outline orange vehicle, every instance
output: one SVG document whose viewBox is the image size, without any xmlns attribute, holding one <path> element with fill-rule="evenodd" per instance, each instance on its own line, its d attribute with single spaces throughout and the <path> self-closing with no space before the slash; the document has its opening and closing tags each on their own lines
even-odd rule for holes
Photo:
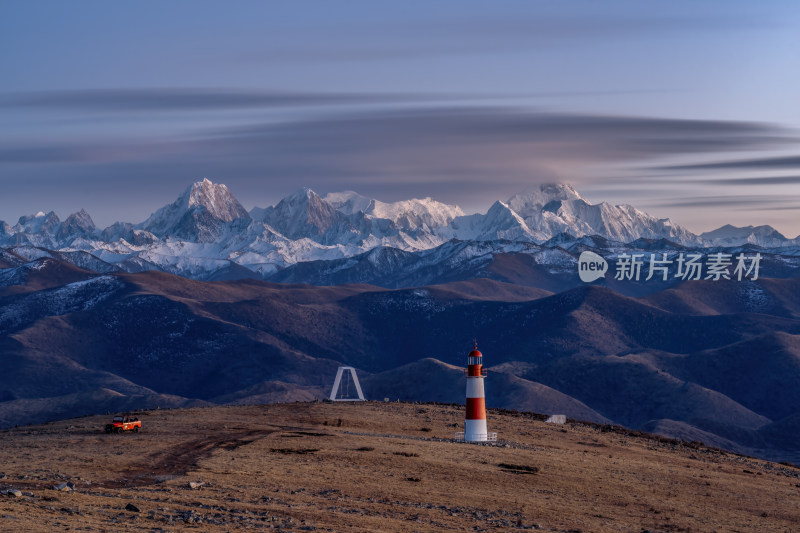
<svg viewBox="0 0 800 533">
<path fill-rule="evenodd" d="M 135 433 L 141 431 L 142 423 L 137 417 L 131 416 L 115 416 L 110 424 L 106 424 L 105 429 L 106 433 L 122 433 L 126 431 L 131 431 Z"/>
</svg>

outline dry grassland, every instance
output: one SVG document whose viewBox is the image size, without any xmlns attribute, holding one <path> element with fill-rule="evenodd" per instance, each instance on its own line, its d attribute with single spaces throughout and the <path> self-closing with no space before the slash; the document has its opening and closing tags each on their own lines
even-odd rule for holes
<svg viewBox="0 0 800 533">
<path fill-rule="evenodd" d="M 0 496 L 0 528 L 4 531 L 228 531 L 272 529 L 287 531 L 504 531 L 531 530 L 600 532 L 607 531 L 800 531 L 800 469 L 695 446 L 577 423 L 554 425 L 522 413 L 489 411 L 489 427 L 501 437 L 494 447 L 450 441 L 463 422 L 463 410 L 457 406 L 369 402 L 353 404 L 311 403 L 143 411 L 144 430 L 139 434 L 107 435 L 101 431 L 109 416 L 96 416 L 0 431 L 0 488 L 21 490 L 22 496 Z M 74 491 L 57 491 L 52 486 L 72 482 Z"/>
</svg>

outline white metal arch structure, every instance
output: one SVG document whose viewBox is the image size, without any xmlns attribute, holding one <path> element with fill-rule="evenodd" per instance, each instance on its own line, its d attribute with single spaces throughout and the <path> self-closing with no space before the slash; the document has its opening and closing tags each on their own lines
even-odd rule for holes
<svg viewBox="0 0 800 533">
<path fill-rule="evenodd" d="M 356 374 L 355 368 L 346 366 L 340 366 L 337 372 L 332 390 L 329 399 L 332 401 L 366 401 Z M 340 386 L 343 374 L 345 371 L 349 371 L 358 396 L 357 398 L 337 398 L 336 396 Z"/>
</svg>

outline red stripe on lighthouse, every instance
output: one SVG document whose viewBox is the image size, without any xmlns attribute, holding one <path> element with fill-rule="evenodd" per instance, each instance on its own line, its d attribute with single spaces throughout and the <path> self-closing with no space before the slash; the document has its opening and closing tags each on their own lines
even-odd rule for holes
<svg viewBox="0 0 800 533">
<path fill-rule="evenodd" d="M 483 375 L 482 372 L 482 365 L 477 364 L 475 365 L 469 365 L 468 368 L 468 376 L 473 377 L 480 377 Z"/>
<path fill-rule="evenodd" d="M 485 405 L 485 398 L 481 397 L 482 398 L 466 398 L 466 420 L 481 420 L 486 418 Z"/>
</svg>

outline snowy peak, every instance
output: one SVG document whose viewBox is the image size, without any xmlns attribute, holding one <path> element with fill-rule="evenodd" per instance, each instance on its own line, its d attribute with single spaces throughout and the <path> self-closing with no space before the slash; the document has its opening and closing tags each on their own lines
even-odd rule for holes
<svg viewBox="0 0 800 533">
<path fill-rule="evenodd" d="M 442 231 L 443 235 L 464 240 L 494 240 L 498 239 L 532 241 L 533 233 L 524 220 L 507 204 L 497 200 L 489 209 L 485 215 L 479 214 L 463 216 L 455 218 L 446 230 Z"/>
<path fill-rule="evenodd" d="M 206 178 L 192 185 L 186 192 L 189 196 L 187 201 L 189 209 L 196 208 L 202 208 L 209 212 L 214 218 L 226 222 L 231 222 L 236 219 L 243 218 L 249 218 L 249 215 L 235 197 L 231 194 L 226 185 L 222 184 L 215 184 Z"/>
<path fill-rule="evenodd" d="M 729 238 L 745 238 L 751 235 L 756 235 L 766 237 L 776 237 L 782 239 L 787 239 L 770 225 L 738 227 L 728 224 L 714 230 L 701 234 L 702 237 L 711 240 Z"/>
<path fill-rule="evenodd" d="M 342 254 L 344 249 L 360 253 L 379 246 L 390 246 L 405 250 L 429 249 L 443 243 L 442 239 L 435 234 L 435 229 L 451 220 L 455 214 L 462 214 L 459 208 L 440 203 L 429 198 L 392 203 L 386 203 L 371 199 L 350 191 L 329 194 L 322 198 L 311 189 L 303 188 L 282 199 L 277 205 L 263 209 L 255 207 L 251 212 L 255 219 L 286 238 L 304 246 L 301 241 L 308 239 Z M 348 256 L 354 252 L 347 251 Z"/>
<path fill-rule="evenodd" d="M 82 208 L 79 212 L 69 215 L 65 221 L 61 225 L 56 236 L 59 241 L 77 237 L 89 238 L 95 233 L 96 227 L 90 215 Z"/>
<path fill-rule="evenodd" d="M 194 242 L 214 242 L 224 234 L 226 226 L 239 222 L 237 226 L 246 226 L 250 219 L 249 214 L 229 191 L 225 185 L 215 184 L 206 178 L 189 186 L 175 202 L 159 209 L 137 228 L 146 230 L 159 237 L 175 236 Z"/>
<path fill-rule="evenodd" d="M 519 226 L 525 226 L 525 223 L 521 216 L 517 213 L 507 204 L 500 201 L 496 201 L 487 212 L 486 216 L 488 221 L 498 224 L 511 224 Z"/>
<path fill-rule="evenodd" d="M 17 225 L 14 227 L 15 231 L 25 233 L 43 233 L 54 234 L 57 230 L 60 223 L 59 217 L 52 211 L 46 214 L 40 211 L 34 215 L 23 216 L 19 218 Z"/>
<path fill-rule="evenodd" d="M 349 215 L 360 213 L 374 218 L 388 220 L 395 224 L 399 228 L 404 230 L 431 229 L 448 225 L 455 217 L 465 216 L 460 207 L 439 202 L 431 198 L 414 198 L 397 202 L 382 202 L 351 191 L 331 193 L 324 198 L 339 212 Z"/>
<path fill-rule="evenodd" d="M 409 230 L 420 228 L 433 228 L 448 225 L 454 218 L 465 215 L 460 207 L 436 201 L 429 197 L 422 199 L 414 199 L 389 203 L 373 200 L 371 207 L 366 213 L 376 217 L 390 220 L 402 228 Z"/>
<path fill-rule="evenodd" d="M 738 227 L 727 224 L 715 230 L 703 233 L 701 236 L 704 240 L 713 246 L 737 246 L 746 244 L 750 244 L 765 247 L 779 247 L 795 243 L 796 240 L 789 239 L 769 225 Z"/>
<path fill-rule="evenodd" d="M 11 227 L 0 221 L 0 238 L 4 243 L 27 244 L 52 248 L 67 246 L 77 238 L 95 238 L 96 228 L 89 214 L 83 208 L 80 212 L 71 214 L 63 223 L 54 212 L 45 213 L 41 211 L 35 214 L 21 217 L 16 225 Z"/>
<path fill-rule="evenodd" d="M 130 238 L 133 234 L 133 224 L 124 222 L 116 222 L 101 232 L 101 238 L 103 241 L 111 243 L 123 239 L 130 242 Z"/>
<path fill-rule="evenodd" d="M 334 207 L 338 211 L 347 215 L 351 215 L 357 213 L 367 213 L 372 207 L 375 202 L 375 200 L 369 198 L 361 195 L 353 191 L 345 191 L 336 193 L 330 193 L 325 196 L 324 200 Z"/>
<path fill-rule="evenodd" d="M 85 230 L 94 230 L 96 226 L 95 225 L 90 215 L 83 209 L 79 211 L 68 216 L 64 223 L 78 227 Z"/>
<path fill-rule="evenodd" d="M 303 187 L 285 197 L 282 201 L 282 203 L 286 203 L 290 205 L 301 205 L 310 202 L 314 202 L 322 199 L 313 190 L 307 187 Z"/>
<path fill-rule="evenodd" d="M 507 203 L 509 207 L 521 216 L 525 218 L 533 215 L 539 212 L 546 206 L 555 202 L 578 200 L 586 202 L 584 198 L 569 184 L 561 184 L 552 183 L 548 184 L 543 184 L 537 187 L 515 195 L 510 198 Z"/>
<path fill-rule="evenodd" d="M 325 196 L 325 200 L 340 212 L 349 215 L 361 213 L 373 218 L 389 220 L 399 228 L 404 230 L 431 229 L 448 225 L 454 218 L 465 215 L 460 207 L 439 202 L 429 197 L 422 199 L 413 199 L 388 203 L 368 198 L 351 191 L 336 193 L 331 193 Z"/>
<path fill-rule="evenodd" d="M 588 235 L 596 235 L 616 241 L 629 242 L 642 238 L 651 239 L 663 238 L 689 245 L 701 244 L 700 238 L 668 219 L 658 219 L 628 205 L 614 205 L 604 202 L 592 204 L 583 198 L 570 184 L 545 184 L 535 189 L 515 195 L 509 201 L 507 205 L 522 217 L 536 239 L 544 241 L 563 233 L 580 237 Z"/>
<path fill-rule="evenodd" d="M 302 188 L 281 200 L 276 206 L 264 209 L 262 221 L 289 239 L 314 238 L 322 236 L 333 226 L 343 219 L 344 215 L 340 213 L 330 204 L 309 188 Z"/>
</svg>

